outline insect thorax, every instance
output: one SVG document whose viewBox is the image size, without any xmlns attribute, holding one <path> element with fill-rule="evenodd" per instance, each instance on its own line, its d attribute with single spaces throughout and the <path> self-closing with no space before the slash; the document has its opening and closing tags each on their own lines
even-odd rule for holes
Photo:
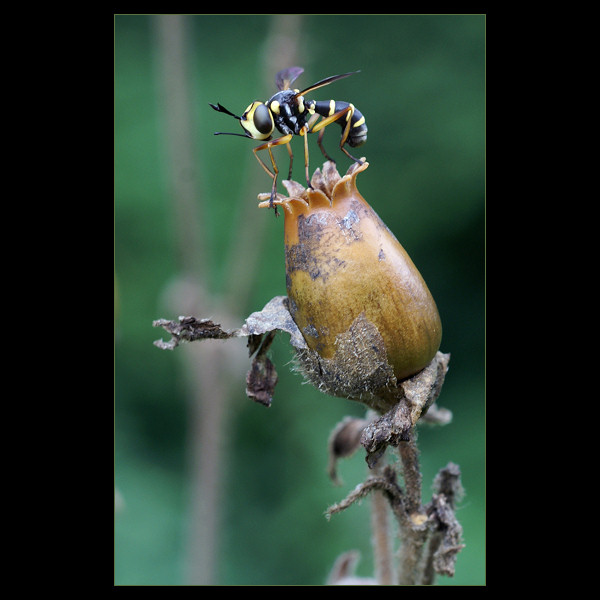
<svg viewBox="0 0 600 600">
<path fill-rule="evenodd" d="M 284 134 L 289 134 L 298 135 L 305 124 L 309 115 L 304 106 L 304 100 L 302 96 L 296 97 L 297 90 L 284 90 L 275 94 L 268 100 L 266 104 L 272 112 L 275 124 L 278 130 Z"/>
</svg>

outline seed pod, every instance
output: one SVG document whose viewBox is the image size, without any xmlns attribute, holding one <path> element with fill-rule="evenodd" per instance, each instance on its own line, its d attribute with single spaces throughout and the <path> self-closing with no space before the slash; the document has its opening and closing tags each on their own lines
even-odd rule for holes
<svg viewBox="0 0 600 600">
<path fill-rule="evenodd" d="M 305 189 L 296 182 L 284 181 L 289 197 L 278 196 L 276 203 L 284 208 L 286 283 L 290 312 L 309 349 L 297 354 L 309 380 L 329 394 L 364 400 L 373 407 L 386 408 L 397 395 L 397 383 L 416 374 L 431 362 L 440 346 L 442 330 L 437 307 L 423 279 L 403 247 L 358 191 L 356 184 L 356 176 L 368 167 L 368 163 L 354 164 L 344 177 L 340 177 L 333 162 L 326 162 L 322 172 L 317 169 L 311 181 L 312 188 Z M 269 206 L 267 201 L 258 206 Z"/>
</svg>

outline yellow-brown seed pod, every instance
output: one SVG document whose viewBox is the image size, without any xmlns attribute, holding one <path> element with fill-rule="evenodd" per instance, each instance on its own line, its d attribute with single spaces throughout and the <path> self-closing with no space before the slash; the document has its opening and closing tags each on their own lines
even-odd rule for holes
<svg viewBox="0 0 600 600">
<path fill-rule="evenodd" d="M 368 167 L 368 163 L 354 164 L 344 177 L 340 177 L 333 162 L 326 162 L 322 171 L 316 171 L 311 182 L 313 189 L 305 189 L 294 181 L 284 181 L 289 198 L 279 196 L 275 203 L 284 208 L 286 280 L 289 309 L 310 350 L 318 355 L 318 364 L 310 368 L 321 373 L 328 371 L 328 382 L 318 385 L 329 393 L 351 397 L 376 394 L 380 390 L 416 374 L 432 361 L 441 343 L 442 327 L 436 304 L 422 277 L 403 247 L 358 191 L 356 184 L 356 176 Z M 315 383 L 314 373 L 308 376 Z"/>
</svg>

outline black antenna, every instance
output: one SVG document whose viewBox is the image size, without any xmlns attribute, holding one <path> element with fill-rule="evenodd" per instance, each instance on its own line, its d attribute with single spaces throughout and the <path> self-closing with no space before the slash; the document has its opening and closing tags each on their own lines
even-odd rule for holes
<svg viewBox="0 0 600 600">
<path fill-rule="evenodd" d="M 217 105 L 210 103 L 209 104 L 212 108 L 218 112 L 224 113 L 233 117 L 236 119 L 241 121 L 241 117 L 236 115 L 218 103 Z M 243 134 L 238 133 L 220 132 L 215 132 L 214 135 L 230 135 L 242 137 L 252 137 L 247 131 Z"/>
<path fill-rule="evenodd" d="M 229 135 L 243 137 L 253 137 L 248 133 L 242 134 L 238 133 L 224 132 L 214 132 L 214 135 Z"/>
<path fill-rule="evenodd" d="M 231 116 L 241 121 L 241 117 L 236 115 L 228 110 L 218 103 L 219 104 L 215 105 L 211 103 L 208 104 L 212 107 L 212 108 L 218 112 L 222 112 Z"/>
</svg>

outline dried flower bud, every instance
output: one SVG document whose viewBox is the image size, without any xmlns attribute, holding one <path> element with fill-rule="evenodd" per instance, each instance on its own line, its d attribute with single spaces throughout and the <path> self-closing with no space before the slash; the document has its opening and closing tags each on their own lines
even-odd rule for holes
<svg viewBox="0 0 600 600">
<path fill-rule="evenodd" d="M 399 382 L 419 373 L 433 360 L 440 345 L 442 329 L 436 305 L 423 279 L 403 247 L 357 190 L 356 176 L 368 167 L 368 163 L 353 164 L 344 177 L 340 176 L 332 162 L 325 162 L 322 173 L 318 168 L 311 181 L 312 188 L 305 189 L 295 181 L 284 181 L 289 197 L 278 196 L 275 204 L 284 208 L 286 279 L 290 313 L 309 347 L 296 353 L 308 380 L 328 394 L 361 400 L 381 412 L 388 409 L 399 400 Z M 269 202 L 262 202 L 259 206 L 266 207 Z"/>
<path fill-rule="evenodd" d="M 275 204 L 285 209 L 286 276 L 288 296 L 276 296 L 262 310 L 251 314 L 240 329 L 227 330 L 207 319 L 181 317 L 175 321 L 160 319 L 153 323 L 171 333 L 171 341 L 156 340 L 157 347 L 173 350 L 179 343 L 209 338 L 247 337 L 252 364 L 246 380 L 248 396 L 266 406 L 270 406 L 278 375 L 267 354 L 275 333 L 280 330 L 288 333 L 301 371 L 309 382 L 326 394 L 359 401 L 380 413 L 379 417 L 353 432 L 348 447 L 335 447 L 343 455 L 359 442 L 368 451 L 369 463 L 373 464 L 389 444 L 396 445 L 407 438 L 409 431 L 427 412 L 439 395 L 448 367 L 449 355 L 438 351 L 441 339 L 441 324 L 435 303 L 421 276 L 401 245 L 356 189 L 356 175 L 368 168 L 368 163 L 354 164 L 342 178 L 332 162 L 325 162 L 323 172 L 317 169 L 307 190 L 294 181 L 284 181 L 290 197 L 277 196 Z M 451 417 L 449 411 L 437 409 L 430 422 L 447 423 Z M 270 194 L 260 194 L 261 208 L 270 206 Z"/>
</svg>

